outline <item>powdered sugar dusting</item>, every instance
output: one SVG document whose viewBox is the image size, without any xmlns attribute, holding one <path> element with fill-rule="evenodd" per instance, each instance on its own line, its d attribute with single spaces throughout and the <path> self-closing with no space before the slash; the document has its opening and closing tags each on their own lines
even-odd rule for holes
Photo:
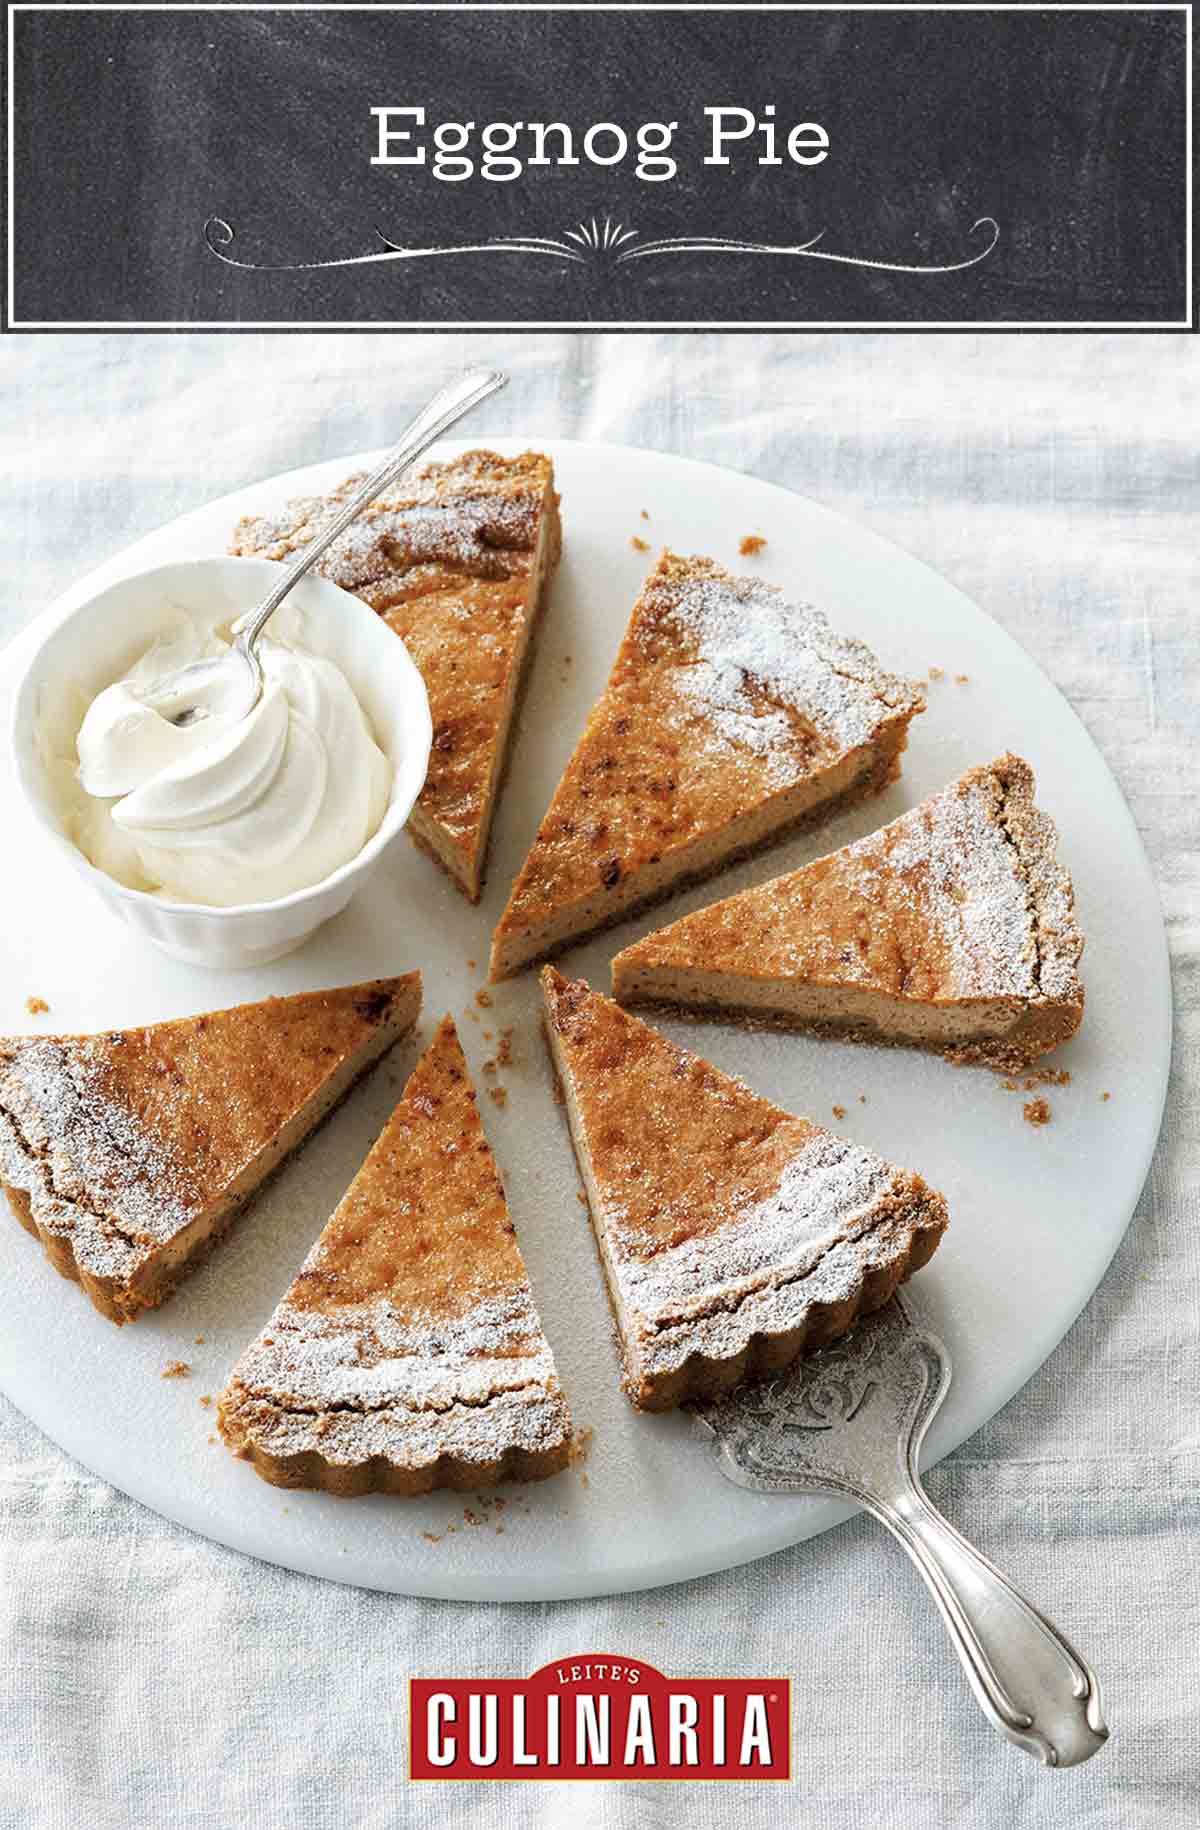
<svg viewBox="0 0 1200 1830">
<path fill-rule="evenodd" d="M 767 786 L 782 789 L 808 773 L 807 759 L 797 749 L 787 714 L 779 709 L 756 708 L 746 689 L 746 674 L 736 665 L 715 664 L 703 656 L 694 665 L 674 671 L 674 700 L 690 712 L 699 712 L 706 720 L 710 734 L 726 748 L 743 751 L 767 762 Z"/>
<path fill-rule="evenodd" d="M 1005 1009 L 994 1021 L 1013 1027 L 1028 1009 L 1083 1004 L 1077 968 L 1083 950 L 1069 874 L 1057 859 L 1055 825 L 1033 805 L 1033 773 L 1020 758 L 1008 754 L 990 765 L 973 769 L 905 815 L 833 854 L 677 921 L 626 950 L 628 962 L 688 969 L 739 972 L 841 989 L 879 993 L 926 1005 L 1004 1000 Z"/>
<path fill-rule="evenodd" d="M 1037 945 L 1039 990 L 1043 999 L 1074 1001 L 1083 997 L 1078 968 L 1085 944 L 1075 916 L 1073 888 L 1069 874 L 1057 857 L 1057 831 L 1053 821 L 1034 806 L 1032 773 L 1017 758 L 1008 757 L 999 766 L 1005 768 L 1007 793 L 1003 814 L 1005 829 L 1020 858 Z"/>
<path fill-rule="evenodd" d="M 946 949 L 951 977 L 942 994 L 961 997 L 1016 997 L 1034 1002 L 1079 995 L 1076 967 L 1083 943 L 1074 919 L 1071 880 L 1056 858 L 1054 824 L 1032 807 L 1032 774 L 1017 758 L 1004 758 L 992 768 L 975 769 L 889 826 L 847 848 L 846 859 L 863 899 L 881 906 L 886 898 L 906 900 L 917 932 L 936 934 Z M 854 978 L 855 960 L 851 953 L 846 962 L 846 979 Z"/>
<path fill-rule="evenodd" d="M 718 568 L 702 569 L 694 561 L 686 572 L 668 571 L 649 582 L 645 602 L 652 618 L 666 616 L 679 627 L 695 659 L 678 673 L 679 694 L 705 710 L 719 738 L 772 757 L 782 785 L 798 773 L 797 757 L 778 753 L 784 744 L 794 749 L 795 730 L 785 711 L 763 707 L 763 694 L 798 713 L 826 745 L 842 751 L 870 742 L 886 719 L 901 709 L 910 714 L 924 702 L 917 686 L 885 671 L 866 645 L 832 631 L 824 614 L 809 605 L 789 601 L 781 590 L 761 580 L 729 576 Z"/>
<path fill-rule="evenodd" d="M 623 1227 L 619 1207 L 606 1204 L 605 1219 L 612 1261 L 627 1312 L 636 1318 L 640 1356 L 646 1370 L 662 1371 L 696 1349 L 695 1325 L 702 1325 L 707 1351 L 726 1358 L 740 1351 L 755 1330 L 763 1327 L 762 1302 L 773 1309 L 772 1331 L 786 1326 L 773 1312 L 781 1301 L 793 1318 L 824 1298 L 820 1268 L 836 1247 L 852 1248 L 893 1216 L 889 1196 L 903 1200 L 912 1193 L 911 1179 L 875 1154 L 826 1132 L 805 1127 L 805 1140 L 787 1160 L 776 1188 L 757 1198 L 730 1196 L 728 1221 L 719 1228 L 654 1251 L 655 1240 Z M 843 1267 L 859 1261 L 855 1251 L 842 1250 L 836 1262 Z"/>
<path fill-rule="evenodd" d="M 380 1455 L 400 1466 L 417 1466 L 448 1453 L 490 1463 L 510 1448 L 545 1449 L 569 1436 L 569 1413 L 558 1389 L 552 1354 L 538 1320 L 527 1284 L 479 1299 L 465 1315 L 456 1318 L 407 1312 L 385 1297 L 324 1312 L 298 1309 L 285 1299 L 258 1340 L 241 1356 L 224 1402 L 254 1443 L 274 1455 L 293 1455 L 315 1449 L 327 1460 L 352 1465 Z"/>
<path fill-rule="evenodd" d="M 985 776 L 966 785 L 956 784 L 895 823 L 901 837 L 886 853 L 886 870 L 893 881 L 909 877 L 913 905 L 946 941 L 952 965 L 952 992 L 959 996 L 1014 996 L 1032 999 L 1038 992 L 1038 956 L 1033 922 L 1017 854 L 997 816 L 994 781 Z M 863 841 L 864 863 L 871 870 L 871 840 Z"/>
<path fill-rule="evenodd" d="M 898 1172 L 875 1154 L 821 1130 L 810 1130 L 802 1146 L 788 1159 L 776 1189 L 758 1200 L 732 1195 L 728 1224 L 646 1257 L 652 1238 L 622 1227 L 619 1210 L 609 1207 L 605 1214 L 620 1262 L 627 1295 L 648 1313 L 684 1309 L 697 1299 L 706 1300 L 765 1270 L 804 1273 L 831 1242 L 862 1225 L 882 1193 L 896 1181 Z"/>
<path fill-rule="evenodd" d="M 364 1409 L 395 1403 L 414 1409 L 443 1409 L 455 1401 L 481 1403 L 496 1389 L 515 1389 L 553 1376 L 553 1360 L 539 1324 L 528 1287 L 519 1286 L 481 1300 L 460 1319 L 407 1313 L 385 1297 L 324 1311 L 297 1308 L 285 1299 L 264 1332 L 241 1359 L 234 1375 L 250 1388 L 268 1393 L 285 1407 L 323 1409 L 351 1405 Z"/>
<path fill-rule="evenodd" d="M 495 578 L 508 575 L 505 548 L 529 552 L 536 543 L 542 492 L 540 484 L 520 488 L 508 479 L 492 480 L 467 460 L 456 466 L 433 466 L 376 500 L 319 561 L 316 570 L 350 591 L 421 563 L 449 564 L 478 577 Z M 355 475 L 326 497 L 292 499 L 278 515 L 249 518 L 238 526 L 233 551 L 278 559 L 295 556 L 309 544 L 334 507 L 348 498 L 363 479 Z"/>
<path fill-rule="evenodd" d="M 874 1270 L 904 1271 L 912 1250 L 912 1220 L 890 1215 L 855 1236 L 835 1238 L 804 1273 L 761 1278 L 728 1307 L 719 1305 L 705 1313 L 667 1320 L 640 1335 L 636 1349 L 641 1372 L 654 1376 L 668 1375 L 694 1356 L 716 1361 L 735 1359 L 758 1336 L 777 1336 L 806 1328 L 817 1308 L 855 1302 L 861 1295 L 866 1277 Z M 941 1224 L 929 1213 L 926 1224 Z"/>
<path fill-rule="evenodd" d="M 105 1097 L 98 1066 L 80 1046 L 41 1038 L 16 1045 L 5 1061 L 0 1079 L 0 1179 L 29 1193 L 34 1219 L 49 1231 L 68 1237 L 77 1263 L 94 1275 L 126 1281 L 151 1253 L 174 1237 L 194 1216 L 197 1207 L 175 1161 L 129 1111 Z"/>
</svg>

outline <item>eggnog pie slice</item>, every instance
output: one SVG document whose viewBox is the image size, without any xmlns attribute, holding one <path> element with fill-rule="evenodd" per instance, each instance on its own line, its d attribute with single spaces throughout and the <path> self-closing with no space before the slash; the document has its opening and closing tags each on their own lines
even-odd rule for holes
<svg viewBox="0 0 1200 1830">
<path fill-rule="evenodd" d="M 503 1479 L 540 1479 L 560 1471 L 569 1459 L 570 1419 L 532 1294 L 453 1022 L 447 1017 L 408 1082 L 402 1100 L 263 1333 L 241 1358 L 220 1401 L 220 1428 L 229 1447 L 270 1483 L 355 1495 L 377 1490 L 408 1496 L 438 1487 L 476 1489 Z"/>
<path fill-rule="evenodd" d="M 658 1411 L 725 1391 L 744 1377 L 772 1373 L 849 1328 L 858 1316 L 879 1307 L 932 1255 L 948 1222 L 945 1201 L 918 1177 L 779 1108 L 634 1018 L 581 982 L 569 982 L 548 966 L 542 973 L 548 1042 L 561 1085 L 624 1352 L 626 1391 L 637 1408 Z"/>
<path fill-rule="evenodd" d="M 424 680 L 432 709 L 433 741 L 428 777 L 408 823 L 411 837 L 438 861 L 473 902 L 480 897 L 490 827 L 504 772 L 514 716 L 530 647 L 561 550 L 561 533 L 551 460 L 534 452 L 511 458 L 476 449 L 445 463 L 431 463 L 376 500 L 318 564 L 317 570 L 367 601 L 403 639 Z M 245 517 L 235 530 L 231 551 L 282 560 L 300 553 L 327 517 L 363 480 L 356 475 L 326 497 L 295 499 L 276 517 Z"/>
<path fill-rule="evenodd" d="M 80 1283 L 100 1313 L 120 1324 L 163 1301 L 273 1172 L 416 1019 L 422 995 L 416 973 L 337 989 L 291 995 L 141 1028 L 93 1035 L 0 1039 L 0 1182 L 19 1222 L 39 1238 L 56 1269 Z"/>
<path fill-rule="evenodd" d="M 710 560 L 664 555 L 643 586 L 609 679 L 554 795 L 494 937 L 490 976 L 498 980 L 767 843 L 798 824 L 826 816 L 834 807 L 878 791 L 897 773 L 909 722 L 924 705 L 919 686 L 886 672 L 866 647 L 833 631 L 821 614 L 757 579 L 733 577 Z"/>
<path fill-rule="evenodd" d="M 809 865 L 688 916 L 622 951 L 613 962 L 613 993 L 623 1005 L 650 1004 L 808 1029 L 870 1042 L 912 1045 L 1014 1072 L 1074 1035 L 1083 1016 L 1084 992 L 1077 969 L 1084 942 L 1075 920 L 1072 880 L 1056 858 L 1056 827 L 1034 804 L 1034 774 L 1022 759 L 1007 754 L 988 766 L 975 768 L 888 826 Z"/>
</svg>

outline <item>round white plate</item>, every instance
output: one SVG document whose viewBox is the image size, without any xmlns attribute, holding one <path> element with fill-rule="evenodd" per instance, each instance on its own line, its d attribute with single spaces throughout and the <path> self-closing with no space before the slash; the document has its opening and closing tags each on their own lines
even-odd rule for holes
<svg viewBox="0 0 1200 1830">
<path fill-rule="evenodd" d="M 549 1482 L 504 1490 L 502 1507 L 459 1495 L 349 1500 L 271 1489 L 215 1441 L 215 1397 L 242 1347 L 263 1324 L 397 1098 L 417 1045 L 401 1047 L 285 1170 L 221 1248 L 162 1310 L 119 1332 L 50 1269 L 38 1244 L 14 1223 L 0 1224 L 0 1388 L 65 1450 L 141 1502 L 217 1541 L 294 1569 L 389 1591 L 506 1601 L 624 1591 L 686 1578 L 766 1554 L 840 1521 L 846 1509 L 818 1501 L 749 1494 L 724 1482 L 682 1416 L 638 1417 L 621 1395 L 609 1313 L 562 1114 L 551 1098 L 533 975 L 505 984 L 480 1003 L 491 929 L 594 696 L 602 685 L 648 561 L 631 537 L 753 570 L 818 603 L 901 672 L 945 671 L 913 729 L 901 781 L 873 803 L 736 869 L 570 954 L 568 967 L 607 991 L 609 958 L 638 932 L 840 845 L 891 818 L 968 767 L 1012 747 L 1036 767 L 1040 801 L 1058 820 L 1087 938 L 1087 1021 L 1055 1063 L 1071 1069 L 1071 1085 L 1047 1090 L 1054 1120 L 1034 1130 L 995 1076 L 915 1054 L 667 1022 L 669 1032 L 775 1099 L 922 1173 L 948 1196 L 952 1226 L 936 1258 L 911 1286 L 916 1306 L 953 1354 L 954 1386 L 930 1437 L 930 1460 L 965 1440 L 1024 1384 L 1061 1338 L 1100 1280 L 1134 1210 L 1159 1127 L 1169 1059 L 1170 1011 L 1166 948 L 1156 893 L 1129 811 L 1082 725 L 1024 651 L 955 588 L 872 532 L 773 485 L 664 454 L 551 441 L 567 529 L 566 552 L 543 627 L 495 835 L 486 895 L 474 910 L 402 836 L 365 894 L 296 955 L 257 971 L 219 973 L 179 965 L 134 941 L 24 821 L 6 762 L 0 797 L 10 856 L 0 968 L 0 1030 L 80 1030 L 124 1026 L 420 966 L 425 978 L 424 1034 L 451 1008 L 481 1090 L 498 1031 L 513 1025 L 514 1063 L 501 1071 L 507 1105 L 480 1097 L 548 1334 L 577 1424 L 593 1431 L 587 1462 Z M 236 518 L 330 486 L 373 460 L 368 453 L 307 468 L 212 503 L 135 544 L 83 581 L 0 658 L 0 716 L 34 635 L 81 596 L 129 570 L 224 549 Z M 739 539 L 754 532 L 769 542 L 757 560 L 739 561 Z M 191 1378 L 162 1379 L 169 1360 L 190 1362 Z M 48 999 L 49 1016 L 29 1018 L 28 996 Z"/>
</svg>

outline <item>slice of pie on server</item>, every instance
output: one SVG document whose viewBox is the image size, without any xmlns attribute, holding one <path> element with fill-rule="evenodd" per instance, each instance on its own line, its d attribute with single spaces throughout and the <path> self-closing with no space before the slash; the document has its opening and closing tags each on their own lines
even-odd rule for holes
<svg viewBox="0 0 1200 1830">
<path fill-rule="evenodd" d="M 824 1032 L 863 1041 L 913 1045 L 1016 1072 L 1072 1036 L 1082 1020 L 1084 993 L 1077 967 L 1083 948 L 1069 875 L 1056 858 L 1056 828 L 1034 805 L 1034 774 L 1023 760 L 1009 753 L 988 766 L 975 768 L 883 829 L 805 867 L 685 917 L 622 951 L 613 961 L 613 993 L 623 1005 L 650 1004 Z"/>
<path fill-rule="evenodd" d="M 411 837 L 439 862 L 472 902 L 480 898 L 492 817 L 500 791 L 528 657 L 561 550 L 561 533 L 551 460 L 536 452 L 510 458 L 478 449 L 426 467 L 376 500 L 318 564 L 318 570 L 371 605 L 404 641 L 423 678 L 431 706 L 433 738 L 428 776 L 408 822 Z M 295 499 L 277 516 L 244 517 L 235 530 L 231 552 L 277 559 L 293 558 L 303 550 L 332 509 L 343 503 L 363 479 L 353 476 L 327 497 Z"/>
<path fill-rule="evenodd" d="M 56 1269 L 82 1285 L 98 1311 L 120 1324 L 163 1301 L 288 1155 L 295 1150 L 383 1053 L 415 1024 L 422 995 L 417 973 L 335 989 L 281 997 L 138 1029 L 77 1036 L 0 1039 L 0 1183 L 20 1223 L 39 1238 Z"/>
<path fill-rule="evenodd" d="M 948 1223 L 945 1201 L 916 1175 L 777 1107 L 592 991 L 546 967 L 542 973 L 548 1043 L 561 1086 L 624 1353 L 626 1392 L 639 1409 L 660 1410 L 723 1392 L 743 1378 L 778 1372 L 801 1354 L 848 1330 L 858 1316 L 881 1306 L 933 1254 Z"/>
<path fill-rule="evenodd" d="M 784 832 L 883 788 L 897 774 L 910 720 L 925 705 L 919 685 L 888 673 L 864 645 L 834 632 L 821 613 L 757 579 L 733 577 L 711 560 L 664 554 L 642 589 L 607 683 L 552 799 L 493 939 L 490 976 L 497 981 L 779 838 Z"/>
<path fill-rule="evenodd" d="M 540 1479 L 562 1470 L 569 1457 L 571 1422 L 540 1321 L 453 1022 L 447 1017 L 408 1082 L 402 1100 L 263 1333 L 242 1356 L 220 1401 L 220 1427 L 229 1447 L 272 1484 L 355 1495 L 377 1490 L 410 1496 L 439 1486 L 473 1490 L 503 1479 Z"/>
</svg>

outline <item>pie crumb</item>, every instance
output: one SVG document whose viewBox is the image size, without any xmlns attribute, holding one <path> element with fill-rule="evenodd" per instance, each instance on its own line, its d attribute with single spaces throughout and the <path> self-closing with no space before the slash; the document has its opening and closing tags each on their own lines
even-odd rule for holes
<svg viewBox="0 0 1200 1830">
<path fill-rule="evenodd" d="M 574 1431 L 569 1448 L 569 1458 L 572 1466 L 581 1467 L 589 1457 L 594 1437 L 594 1430 L 592 1426 L 584 1426 Z"/>
<path fill-rule="evenodd" d="M 1104 1091 L 1101 1096 L 1103 1102 L 1108 1102 L 1111 1098 L 1111 1093 L 1108 1091 Z"/>
<path fill-rule="evenodd" d="M 650 521 L 650 513 L 643 508 L 640 512 L 641 519 L 645 521 Z"/>
<path fill-rule="evenodd" d="M 469 970 L 473 971 L 477 968 L 477 964 L 476 960 L 468 958 L 466 963 Z"/>
<path fill-rule="evenodd" d="M 1035 1127 L 1040 1127 L 1049 1123 L 1051 1119 L 1051 1109 L 1044 1097 L 1025 1102 L 1023 1113 L 1026 1122 Z"/>
<path fill-rule="evenodd" d="M 858 1103 L 865 1105 L 867 1102 L 867 1097 L 865 1093 L 860 1093 L 858 1096 Z"/>
<path fill-rule="evenodd" d="M 161 1377 L 165 1379 L 184 1378 L 191 1376 L 191 1366 L 182 1360 L 174 1359 L 168 1361 L 162 1372 Z"/>
<path fill-rule="evenodd" d="M 29 995 L 25 1002 L 25 1008 L 29 1015 L 34 1016 L 48 1013 L 50 1009 L 48 1002 L 42 997 L 35 995 Z"/>
<path fill-rule="evenodd" d="M 755 557 L 764 549 L 767 544 L 766 538 L 761 536 L 748 534 L 742 537 L 739 544 L 739 554 L 744 557 Z"/>
<path fill-rule="evenodd" d="M 1070 1070 L 1049 1068 L 1037 1071 L 1019 1080 L 1012 1078 L 1005 1078 L 1001 1083 L 1003 1090 L 1031 1092 L 1042 1086 L 1064 1087 L 1072 1083 Z"/>
<path fill-rule="evenodd" d="M 961 685 L 969 684 L 969 677 L 966 673 L 955 674 L 955 683 Z"/>
<path fill-rule="evenodd" d="M 636 535 L 631 537 L 630 542 L 631 547 L 637 551 L 642 552 L 648 552 L 650 549 L 649 542 Z"/>
<path fill-rule="evenodd" d="M 846 1108 L 839 1104 L 832 1105 L 832 1114 L 835 1120 L 842 1121 L 846 1116 Z"/>
<path fill-rule="evenodd" d="M 512 1043 L 513 1028 L 509 1027 L 500 1031 L 498 1050 L 496 1059 L 499 1065 L 509 1065 L 513 1062 Z"/>
<path fill-rule="evenodd" d="M 212 1404 L 212 1398 L 211 1394 L 202 1394 L 199 1399 L 199 1404 L 204 1408 L 210 1408 Z"/>
<path fill-rule="evenodd" d="M 436 1534 L 427 1530 L 423 1530 L 421 1534 L 426 1541 L 432 1544 L 438 1544 L 441 1540 L 440 1534 Z"/>
<path fill-rule="evenodd" d="M 497 1062 L 493 1059 L 487 1059 L 482 1065 L 482 1070 L 485 1075 L 492 1076 L 496 1074 L 497 1070 Z"/>
<path fill-rule="evenodd" d="M 476 1003 L 482 1008 L 488 1008 L 492 1007 L 493 999 L 489 991 L 485 988 L 482 988 L 476 992 Z"/>
<path fill-rule="evenodd" d="M 943 680 L 945 676 L 945 670 L 938 666 L 932 666 L 928 671 L 928 677 L 931 682 L 937 682 Z"/>
<path fill-rule="evenodd" d="M 194 1344 L 199 1345 L 205 1344 L 205 1337 L 203 1334 L 199 1334 L 194 1337 Z"/>
<path fill-rule="evenodd" d="M 502 1109 L 507 1105 L 508 1097 L 507 1089 L 502 1086 L 497 1086 L 488 1089 L 490 1098 L 497 1107 Z"/>
</svg>

